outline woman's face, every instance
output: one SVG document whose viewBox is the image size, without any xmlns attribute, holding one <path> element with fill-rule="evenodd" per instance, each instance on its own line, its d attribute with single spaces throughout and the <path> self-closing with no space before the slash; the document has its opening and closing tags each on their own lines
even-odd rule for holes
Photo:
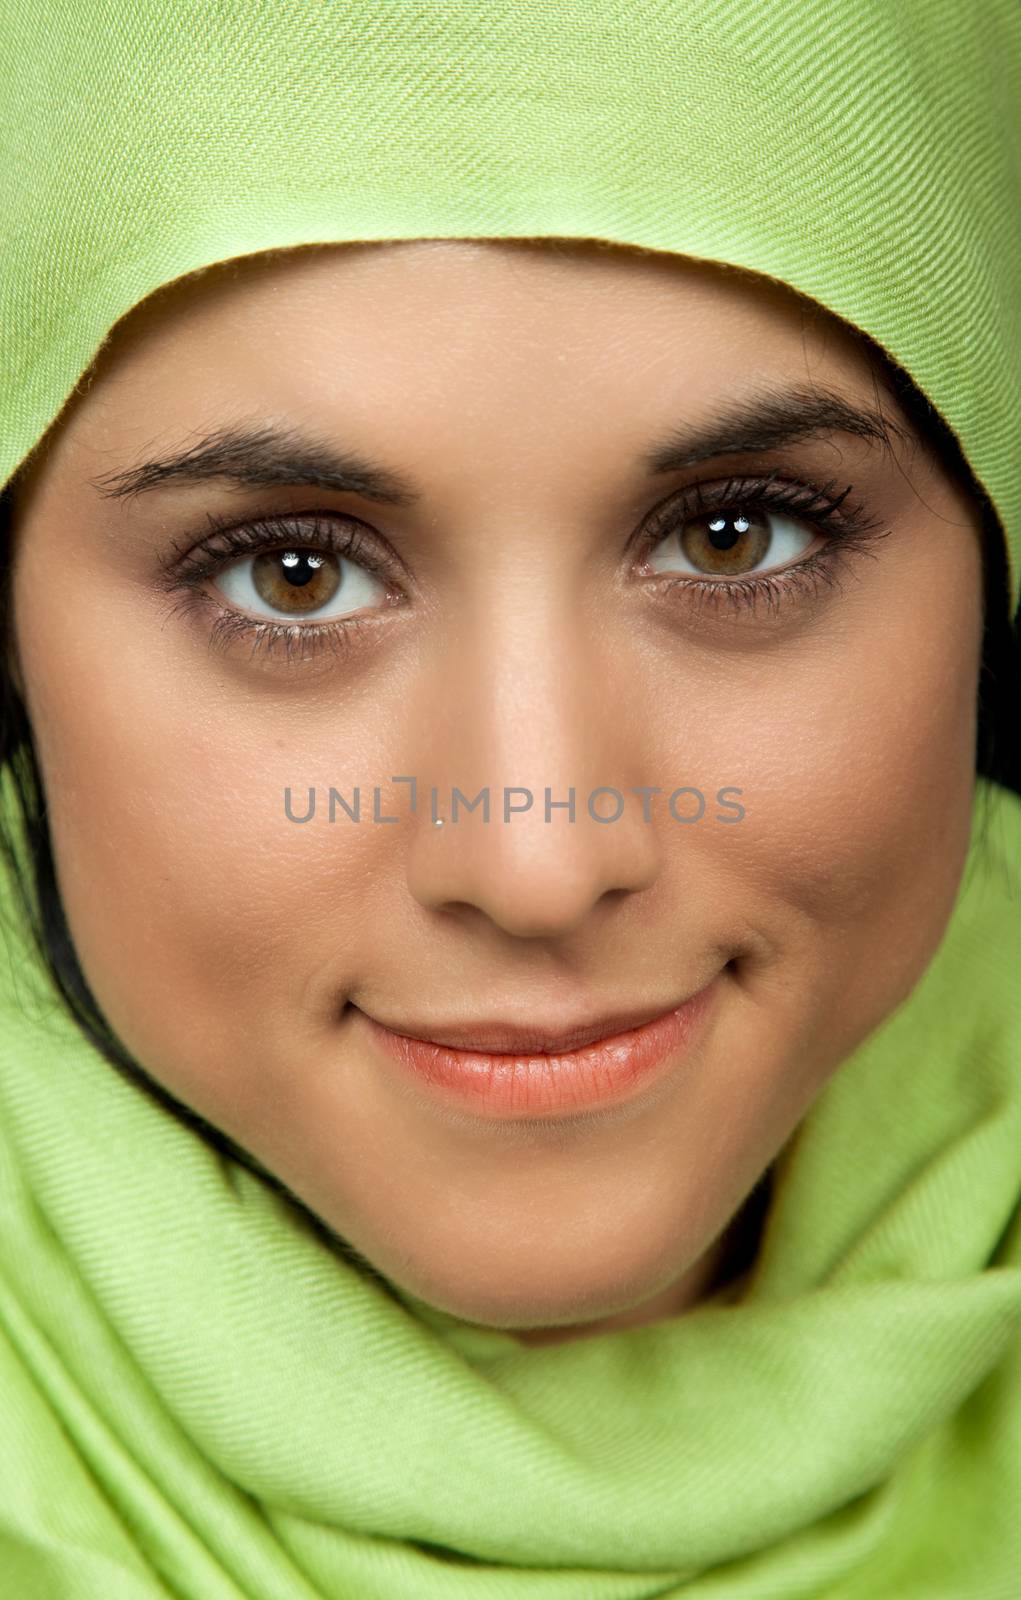
<svg viewBox="0 0 1021 1600">
<path fill-rule="evenodd" d="M 708 1291 L 728 1222 L 839 1065 L 908 994 L 934 954 L 954 901 L 969 837 L 981 625 L 981 552 L 973 508 L 919 447 L 847 329 L 779 285 L 711 265 L 610 249 L 420 242 L 288 251 L 180 281 L 126 318 L 26 475 L 15 504 L 14 647 L 43 777 L 61 895 L 84 973 L 112 1028 L 146 1071 L 250 1152 L 398 1286 L 443 1310 L 540 1341 L 677 1313 Z M 626 1013 L 661 1014 L 699 993 L 702 1012 L 687 1042 L 617 1102 L 510 1115 L 506 1105 L 455 1103 L 385 1051 L 366 1017 L 426 1037 L 496 1023 L 560 1030 Z M 821 417 L 785 441 L 778 424 L 791 396 L 885 415 L 887 434 Z M 210 459 L 207 437 L 254 429 L 263 446 Z M 248 555 L 209 531 L 209 516 L 260 532 Z M 735 494 L 770 480 L 788 504 L 735 506 Z M 450 813 L 452 787 L 471 799 L 488 786 L 492 809 Z M 267 460 L 270 430 L 282 430 L 302 463 Z M 191 450 L 191 471 L 137 470 Z M 770 415 L 750 428 L 736 414 L 770 398 Z"/>
</svg>

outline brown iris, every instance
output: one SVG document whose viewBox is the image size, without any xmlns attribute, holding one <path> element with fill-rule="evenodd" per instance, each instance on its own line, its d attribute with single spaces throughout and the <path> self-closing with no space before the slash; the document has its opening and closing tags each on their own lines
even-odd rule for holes
<svg viewBox="0 0 1021 1600">
<path fill-rule="evenodd" d="M 741 574 L 754 568 L 767 553 L 771 540 L 767 518 L 746 512 L 732 513 L 710 512 L 687 520 L 679 536 L 682 550 L 695 567 L 711 575 Z"/>
<path fill-rule="evenodd" d="M 340 585 L 339 558 L 325 550 L 292 548 L 262 552 L 253 559 L 252 582 L 261 598 L 276 609 L 296 615 L 318 610 L 333 597 Z"/>
</svg>

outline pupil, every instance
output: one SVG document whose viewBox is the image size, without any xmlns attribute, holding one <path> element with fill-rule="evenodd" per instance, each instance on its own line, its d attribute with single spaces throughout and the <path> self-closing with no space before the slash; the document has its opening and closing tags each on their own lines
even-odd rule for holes
<svg viewBox="0 0 1021 1600">
<path fill-rule="evenodd" d="M 321 560 L 314 554 L 300 554 L 288 552 L 282 556 L 283 570 L 289 584 L 294 587 L 303 587 L 315 576 L 321 565 Z"/>
<path fill-rule="evenodd" d="M 740 523 L 744 522 L 744 526 L 732 528 L 727 528 L 727 518 L 717 518 L 709 523 L 709 541 L 714 549 L 723 551 L 732 549 L 742 535 L 748 528 L 747 520 L 742 518 L 736 519 Z"/>
</svg>

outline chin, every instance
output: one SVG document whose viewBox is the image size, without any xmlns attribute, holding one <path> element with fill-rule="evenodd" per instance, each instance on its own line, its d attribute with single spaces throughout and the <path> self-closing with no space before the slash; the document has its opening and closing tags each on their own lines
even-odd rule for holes
<svg viewBox="0 0 1021 1600">
<path fill-rule="evenodd" d="M 436 1272 L 388 1274 L 408 1292 L 435 1309 L 460 1320 L 503 1331 L 526 1332 L 574 1327 L 616 1318 L 652 1321 L 657 1314 L 667 1315 L 672 1308 L 667 1302 L 682 1295 L 687 1275 L 672 1271 L 665 1284 L 662 1275 L 624 1282 L 619 1271 L 613 1272 L 613 1263 L 590 1259 L 588 1275 L 578 1274 L 568 1282 L 556 1263 L 535 1261 L 533 1271 L 510 1278 L 507 1269 L 490 1256 L 474 1270 L 462 1262 L 460 1276 L 453 1280 Z"/>
</svg>

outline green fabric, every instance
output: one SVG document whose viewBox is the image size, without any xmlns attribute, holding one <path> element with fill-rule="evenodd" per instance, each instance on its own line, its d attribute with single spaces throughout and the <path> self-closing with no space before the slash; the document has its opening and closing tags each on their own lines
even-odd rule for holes
<svg viewBox="0 0 1021 1600">
<path fill-rule="evenodd" d="M 934 961 L 910 998 L 831 1079 L 784 1151 L 764 1241 L 740 1301 L 718 1295 L 677 1319 L 560 1346 L 534 1347 L 398 1298 L 322 1245 L 297 1207 L 207 1145 L 123 1078 L 75 1030 L 29 957 L 9 891 L 2 907 L 7 959 L 0 954 L 0 1592 L 17 1600 L 313 1600 L 634 1600 L 676 1595 L 736 1600 L 1016 1600 L 1021 1570 L 1021 845 L 1021 798 L 981 783 L 972 851 L 952 921 Z"/>
<path fill-rule="evenodd" d="M 0 10 L 0 486 L 40 437 L 117 318 L 160 283 L 220 259 L 300 242 L 421 236 L 557 235 L 600 238 L 733 263 L 780 278 L 863 329 L 902 364 L 951 425 L 1008 533 L 1012 605 L 1021 590 L 1021 474 L 1016 470 L 1021 391 L 1021 4 L 1013 0 L 385 0 L 5 0 Z"/>
<path fill-rule="evenodd" d="M 115 1073 L 74 1027 L 40 969 L 6 875 L 0 888 L 0 1587 L 7 1600 L 578 1600 L 1017 1600 L 1021 1582 L 1021 799 L 980 782 L 973 847 L 953 918 L 938 953 L 908 1001 L 839 1069 L 784 1149 L 760 1253 L 738 1303 L 719 1296 L 670 1321 L 546 1349 L 461 1323 L 381 1284 L 325 1245 L 302 1212 Z M 1004 523 L 1015 602 L 1021 573 L 1021 10 L 1013 0 L 523 0 L 480 4 L 275 0 L 254 4 L 5 0 L 0 26 L 0 484 L 40 439 L 118 317 L 156 286 L 197 266 L 274 246 L 357 238 L 552 234 L 609 239 L 735 263 L 781 278 L 868 332 L 902 364 L 949 422 Z"/>
</svg>

